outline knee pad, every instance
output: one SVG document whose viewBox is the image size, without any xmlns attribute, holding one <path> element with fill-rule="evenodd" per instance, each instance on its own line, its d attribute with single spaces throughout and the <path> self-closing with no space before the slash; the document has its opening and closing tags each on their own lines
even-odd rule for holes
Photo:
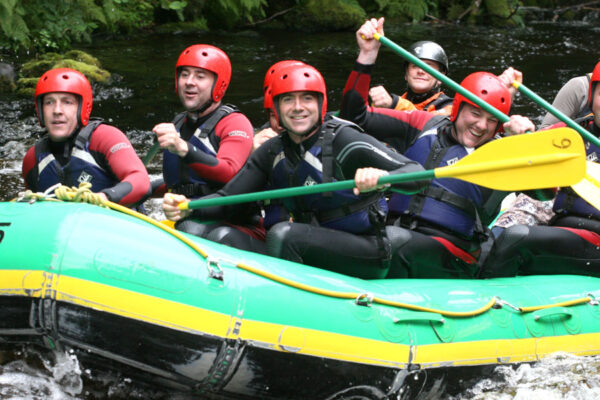
<svg viewBox="0 0 600 400">
<path fill-rule="evenodd" d="M 206 235 L 206 239 L 212 241 L 226 245 L 230 245 L 227 239 L 229 234 L 236 229 L 229 226 L 221 226 L 211 231 Z"/>
<path fill-rule="evenodd" d="M 507 251 L 511 248 L 516 246 L 529 234 L 530 230 L 528 226 L 524 225 L 514 225 L 504 230 L 498 237 L 495 241 L 493 246 L 495 252 L 503 252 Z"/>
<path fill-rule="evenodd" d="M 210 225 L 204 224 L 198 221 L 190 219 L 184 219 L 179 221 L 175 225 L 175 229 L 186 233 L 205 238 L 215 225 Z"/>
<path fill-rule="evenodd" d="M 266 236 L 267 249 L 268 255 L 275 257 L 282 258 L 284 251 L 286 241 L 292 228 L 292 223 L 288 222 L 279 222 L 269 229 Z"/>
</svg>

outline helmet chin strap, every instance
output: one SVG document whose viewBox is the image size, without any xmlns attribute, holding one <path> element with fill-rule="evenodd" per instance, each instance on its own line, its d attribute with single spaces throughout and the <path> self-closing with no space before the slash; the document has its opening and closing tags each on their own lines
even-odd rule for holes
<svg viewBox="0 0 600 400">
<path fill-rule="evenodd" d="M 212 96 L 211 99 L 210 99 L 200 107 L 194 110 L 190 110 L 189 109 L 188 114 L 193 115 L 193 119 L 198 119 L 200 115 L 201 114 L 209 108 L 213 103 Z"/>
</svg>

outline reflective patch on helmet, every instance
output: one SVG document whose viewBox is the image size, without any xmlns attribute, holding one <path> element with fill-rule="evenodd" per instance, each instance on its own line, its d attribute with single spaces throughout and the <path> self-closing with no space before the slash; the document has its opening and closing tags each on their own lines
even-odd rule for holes
<svg viewBox="0 0 600 400">
<path fill-rule="evenodd" d="M 247 132 L 238 130 L 236 130 L 228 133 L 228 136 L 238 136 L 242 137 L 247 138 L 248 136 Z"/>
<path fill-rule="evenodd" d="M 114 153 L 122 149 L 131 147 L 128 143 L 122 142 L 111 147 L 110 150 L 111 153 Z"/>
</svg>

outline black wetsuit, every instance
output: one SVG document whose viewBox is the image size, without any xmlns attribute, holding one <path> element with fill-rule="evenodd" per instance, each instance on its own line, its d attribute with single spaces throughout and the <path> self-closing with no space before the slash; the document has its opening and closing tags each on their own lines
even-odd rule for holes
<svg viewBox="0 0 600 400">
<path fill-rule="evenodd" d="M 314 217 L 310 222 L 279 222 L 267 234 L 268 254 L 290 260 L 367 279 L 385 277 L 389 268 L 389 248 L 382 223 L 386 215 L 379 215 L 380 221 L 373 221 L 373 229 L 360 234 L 321 226 L 320 210 L 303 208 L 303 196 L 285 204 L 296 221 L 306 221 L 306 215 L 312 213 Z M 333 181 L 353 179 L 358 168 L 372 167 L 388 171 L 392 174 L 421 171 L 422 167 L 403 156 L 394 152 L 372 137 L 363 133 L 354 125 L 346 122 L 336 130 L 331 143 L 331 157 L 333 161 L 331 172 Z M 297 180 L 298 167 L 305 158 L 307 151 L 324 139 L 322 126 L 319 131 L 298 145 L 285 133 L 266 142 L 253 153 L 244 167 L 230 182 L 217 192 L 218 197 L 260 191 L 266 188 L 279 188 L 274 182 L 274 168 L 277 158 L 284 154 L 287 171 L 294 171 L 288 176 L 291 183 Z M 247 204 L 230 205 L 195 210 L 194 216 L 210 219 L 229 218 L 243 212 Z M 428 182 L 407 182 L 394 187 L 413 193 L 423 188 Z M 374 192 L 359 195 L 360 198 L 373 198 Z M 369 208 L 366 201 L 364 209 Z M 327 209 L 327 215 L 333 211 Z"/>
</svg>

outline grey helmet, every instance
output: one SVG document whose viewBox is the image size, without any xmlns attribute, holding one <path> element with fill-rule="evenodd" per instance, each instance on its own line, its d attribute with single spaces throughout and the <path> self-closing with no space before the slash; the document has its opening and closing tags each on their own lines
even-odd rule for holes
<svg viewBox="0 0 600 400">
<path fill-rule="evenodd" d="M 419 41 L 414 43 L 409 47 L 408 51 L 416 57 L 420 59 L 432 60 L 440 64 L 445 74 L 449 74 L 448 59 L 445 52 L 442 47 L 438 44 L 432 41 Z"/>
</svg>

